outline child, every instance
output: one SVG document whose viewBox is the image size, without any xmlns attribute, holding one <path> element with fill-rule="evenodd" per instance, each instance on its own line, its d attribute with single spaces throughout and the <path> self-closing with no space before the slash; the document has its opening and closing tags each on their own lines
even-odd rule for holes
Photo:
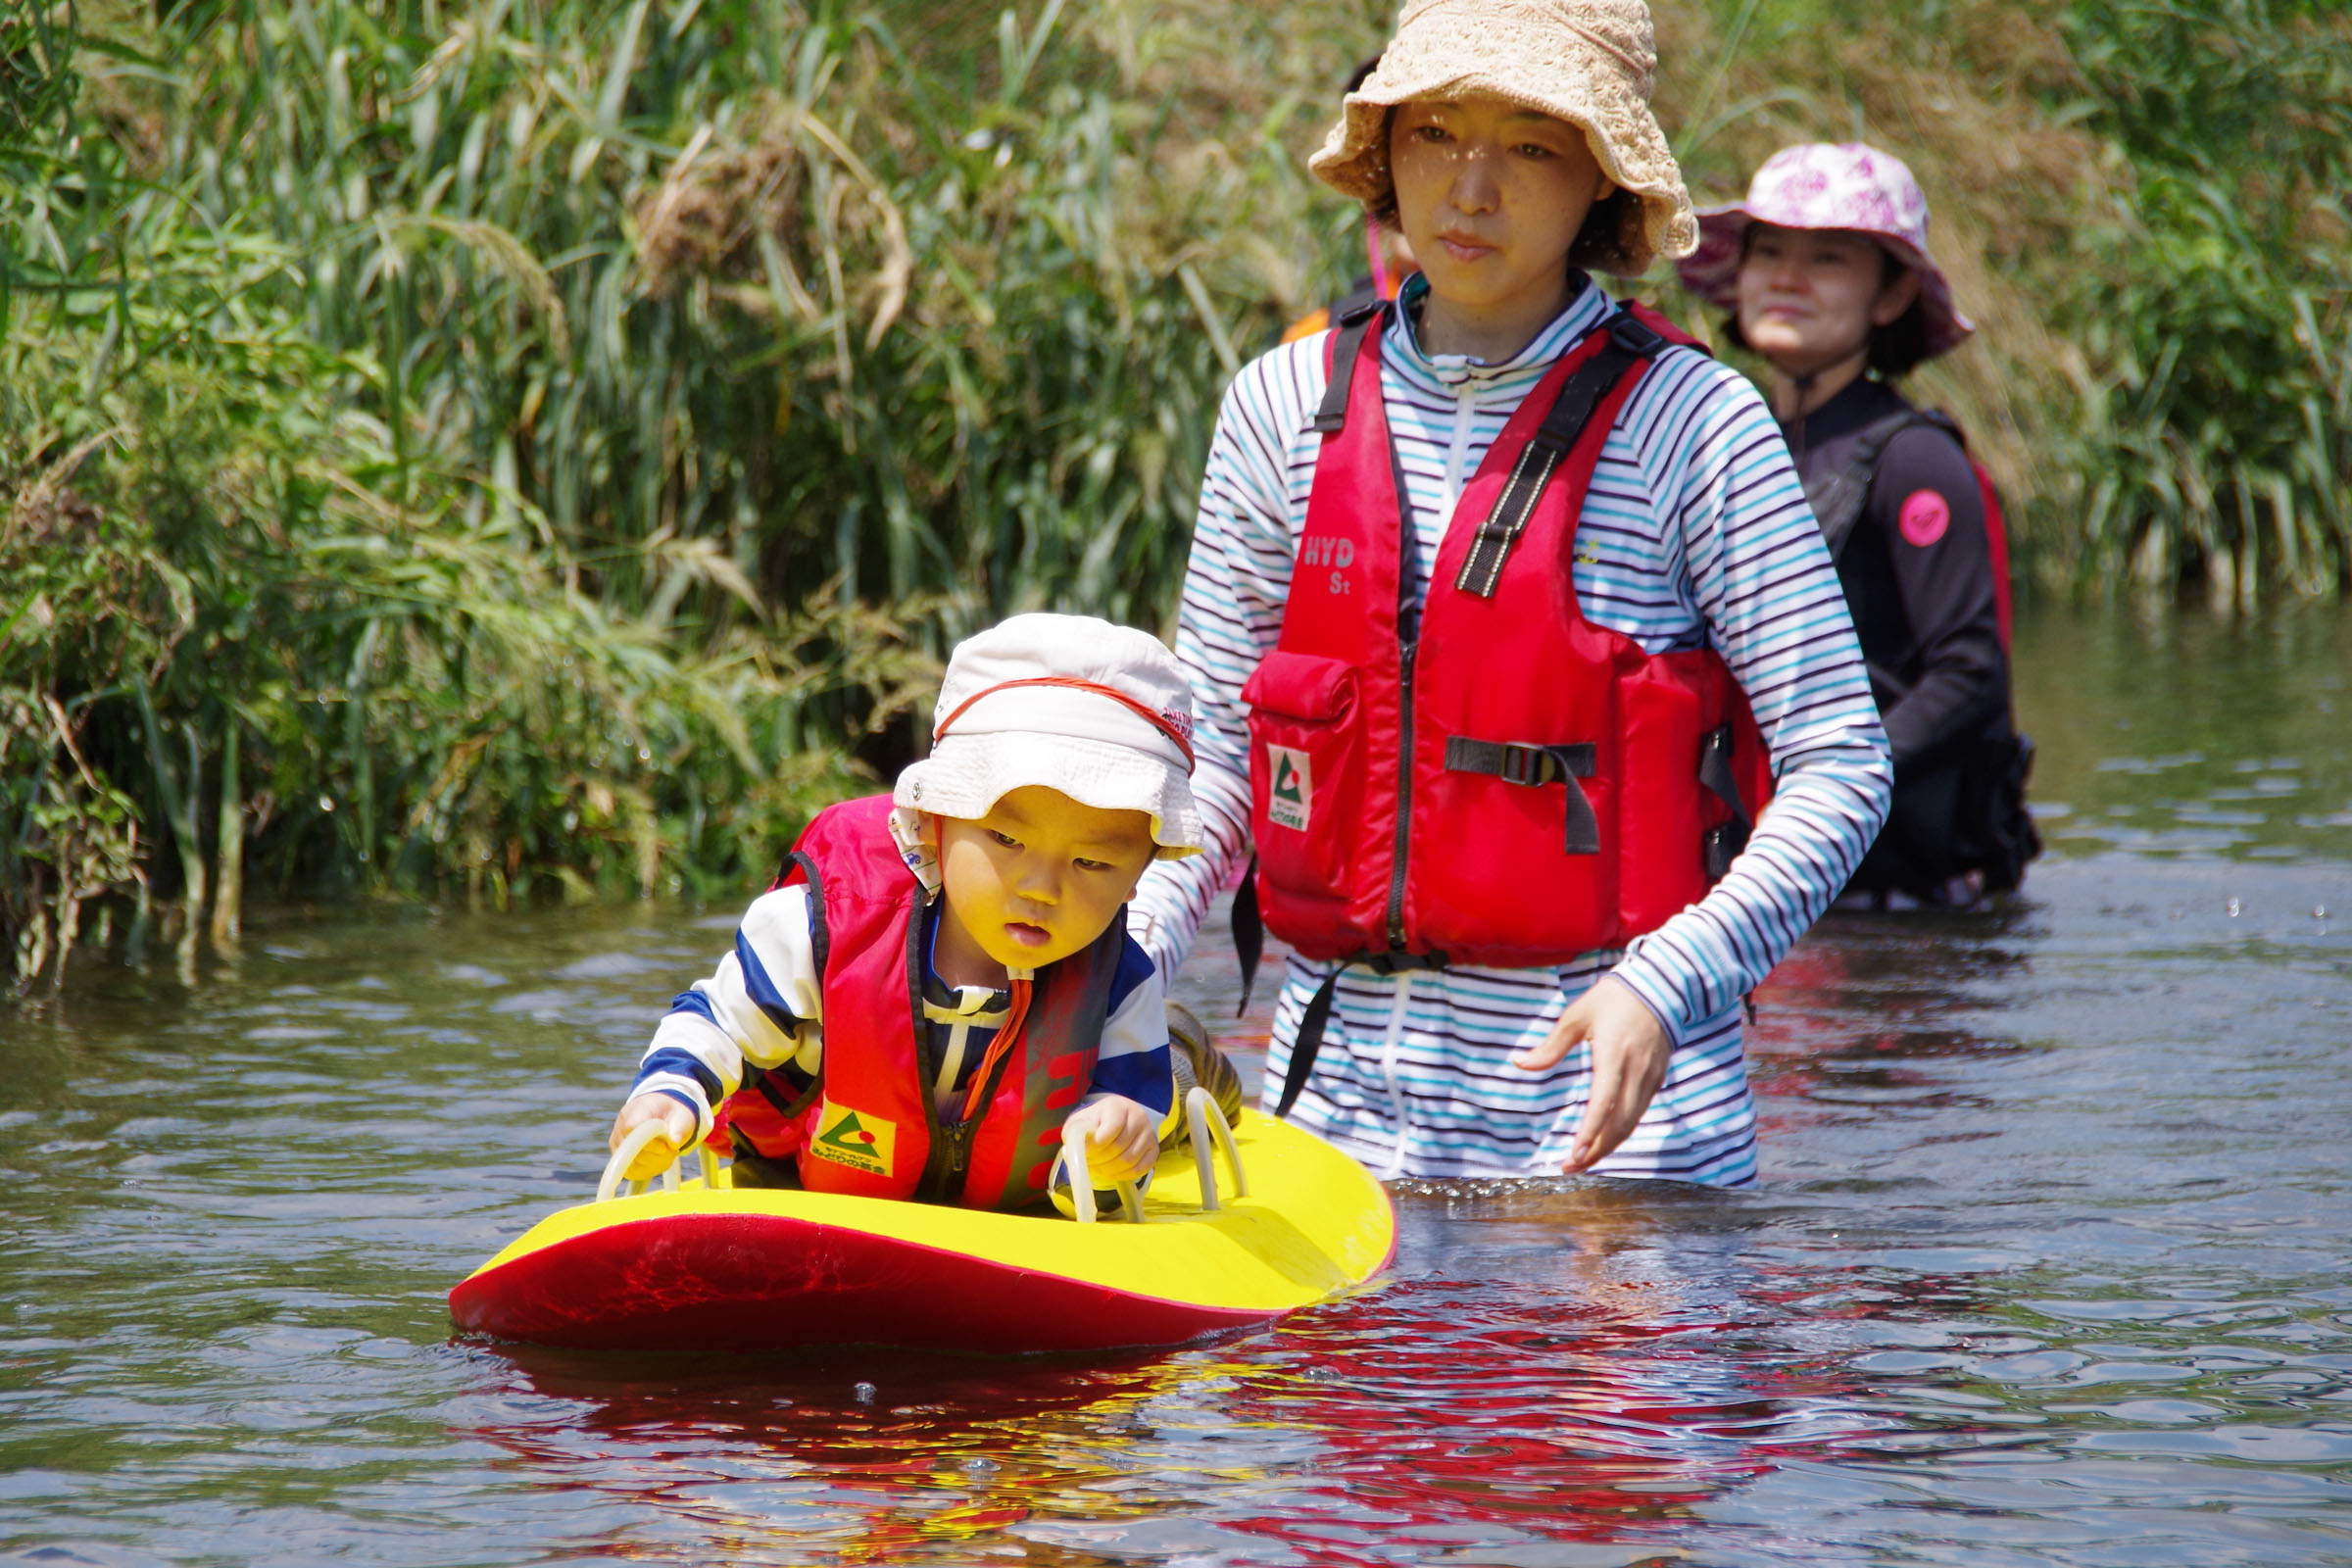
<svg viewBox="0 0 2352 1568">
<path fill-rule="evenodd" d="M 954 652 L 938 702 L 932 755 L 903 770 L 893 795 L 847 802 L 821 812 L 803 835 L 776 886 L 753 904 L 715 973 L 677 998 L 659 1027 L 611 1135 L 613 1148 L 649 1119 L 664 1128 L 629 1172 L 643 1180 L 710 1132 L 721 1104 L 739 1185 L 776 1185 L 1016 1210 L 1042 1200 L 1066 1127 L 1082 1130 L 1097 1184 L 1146 1175 L 1174 1094 L 1162 978 L 1125 930 L 1124 906 L 1149 863 L 1197 853 L 1203 838 L 1189 785 L 1191 713 L 1187 677 L 1154 637 L 1089 617 L 1024 613 L 966 641 Z"/>
</svg>

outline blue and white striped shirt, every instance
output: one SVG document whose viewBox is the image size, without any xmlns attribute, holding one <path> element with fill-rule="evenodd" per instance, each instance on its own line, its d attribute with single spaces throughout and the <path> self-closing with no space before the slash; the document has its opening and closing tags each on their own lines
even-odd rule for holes
<svg viewBox="0 0 2352 1568">
<path fill-rule="evenodd" d="M 1884 820 L 1892 773 L 1839 584 L 1774 421 L 1747 380 L 1693 350 L 1672 349 L 1654 361 L 1609 432 L 1579 523 L 1572 578 L 1584 615 L 1656 653 L 1713 645 L 1745 690 L 1774 760 L 1777 793 L 1741 857 L 1708 896 L 1623 952 L 1591 952 L 1555 971 L 1465 968 L 1384 977 L 1353 967 L 1340 979 L 1317 1065 L 1293 1117 L 1391 1175 L 1484 1176 L 1556 1172 L 1585 1111 L 1590 1057 L 1581 1050 L 1541 1075 L 1511 1067 L 1507 1054 L 1540 1044 L 1570 1001 L 1611 971 L 1642 997 L 1676 1041 L 1666 1079 L 1635 1133 L 1597 1171 L 1736 1185 L 1754 1180 L 1754 1112 L 1743 1064 L 1739 1004 L 1843 884 Z M 1183 958 L 1215 891 L 1250 852 L 1247 713 L 1240 688 L 1278 639 L 1320 440 L 1308 425 L 1326 385 L 1327 335 L 1279 347 L 1244 368 L 1227 394 L 1207 463 L 1175 646 L 1197 699 L 1195 788 L 1210 831 L 1207 854 L 1153 865 L 1133 903 L 1143 943 L 1167 973 Z M 1458 495 L 1514 410 L 1558 358 L 1605 318 L 1614 302 L 1590 285 L 1521 353 L 1498 365 L 1422 352 L 1413 323 L 1426 279 L 1415 278 L 1384 330 L 1382 395 L 1408 491 L 1424 586 Z M 1334 966 L 1292 958 L 1266 1061 L 1268 1091 L 1281 1082 L 1304 1006 Z"/>
<path fill-rule="evenodd" d="M 665 1093 L 696 1112 L 698 1140 L 710 1132 L 713 1108 L 743 1086 L 747 1067 L 785 1073 L 794 1094 L 818 1074 L 822 1050 L 822 991 L 807 886 L 797 884 L 765 893 L 750 906 L 738 928 L 735 944 L 710 976 L 675 998 L 643 1056 L 630 1094 Z M 1131 939 L 1125 940 L 1109 992 L 1106 1021 L 1084 1105 L 1112 1093 L 1135 1101 L 1164 1118 L 1171 1108 L 1173 1090 L 1163 989 L 1154 961 Z M 924 1014 L 940 1075 L 931 1092 L 947 1120 L 959 1115 L 960 1092 L 1010 1011 L 1007 992 L 947 986 L 925 962 Z M 922 916 L 933 921 L 925 954 L 936 939 L 936 900 Z"/>
</svg>

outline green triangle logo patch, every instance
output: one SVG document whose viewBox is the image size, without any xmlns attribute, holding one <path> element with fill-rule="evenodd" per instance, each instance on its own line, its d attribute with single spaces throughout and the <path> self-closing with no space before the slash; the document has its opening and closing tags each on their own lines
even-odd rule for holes
<svg viewBox="0 0 2352 1568">
<path fill-rule="evenodd" d="M 874 1136 L 864 1129 L 857 1113 L 853 1110 L 823 1133 L 818 1142 L 863 1152 L 875 1143 Z"/>
<path fill-rule="evenodd" d="M 890 1120 L 828 1102 L 821 1108 L 814 1135 L 807 1149 L 814 1156 L 869 1175 L 888 1176 L 893 1171 L 896 1126 Z"/>
<path fill-rule="evenodd" d="M 1302 801 L 1301 779 L 1299 772 L 1286 754 L 1278 760 L 1278 770 L 1273 789 L 1276 798 L 1292 802 Z"/>
<path fill-rule="evenodd" d="M 1301 831 L 1305 830 L 1311 811 L 1312 783 L 1307 757 L 1303 752 L 1282 746 L 1269 746 L 1267 760 L 1270 775 L 1267 820 L 1271 825 Z"/>
</svg>

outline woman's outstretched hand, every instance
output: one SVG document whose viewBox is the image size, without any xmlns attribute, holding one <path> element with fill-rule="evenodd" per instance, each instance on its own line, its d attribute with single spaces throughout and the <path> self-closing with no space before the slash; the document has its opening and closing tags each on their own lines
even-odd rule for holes
<svg viewBox="0 0 2352 1568">
<path fill-rule="evenodd" d="M 1566 1174 L 1585 1171 L 1618 1148 L 1636 1127 L 1664 1078 L 1673 1042 L 1657 1017 L 1630 987 L 1605 975 L 1565 1010 L 1542 1045 L 1509 1057 L 1514 1066 L 1533 1072 L 1548 1069 L 1581 1044 L 1591 1051 L 1591 1088 L 1587 1110 L 1562 1169 Z"/>
</svg>

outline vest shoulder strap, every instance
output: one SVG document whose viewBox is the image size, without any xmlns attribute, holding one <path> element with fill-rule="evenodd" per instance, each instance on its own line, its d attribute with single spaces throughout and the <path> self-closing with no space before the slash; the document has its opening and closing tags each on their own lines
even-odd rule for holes
<svg viewBox="0 0 2352 1568">
<path fill-rule="evenodd" d="M 1481 597 L 1493 597 L 1511 549 L 1523 531 L 1544 489 L 1584 431 L 1598 404 L 1634 368 L 1665 351 L 1672 341 L 1629 308 L 1619 309 L 1603 324 L 1608 338 L 1589 360 L 1568 376 L 1479 528 L 1456 575 L 1455 589 Z"/>
<path fill-rule="evenodd" d="M 1338 325 L 1331 334 L 1327 386 L 1309 428 L 1318 433 L 1332 433 L 1344 429 L 1354 366 L 1366 339 L 1385 320 L 1389 302 L 1373 299 L 1347 309 L 1338 317 Z"/>
<path fill-rule="evenodd" d="M 1806 496 L 1834 563 L 1841 558 L 1862 513 L 1878 466 L 1889 442 L 1902 431 L 1923 424 L 1942 429 L 1958 439 L 1957 426 L 1945 416 L 1906 408 L 1865 426 L 1845 464 L 1805 483 Z"/>
</svg>

